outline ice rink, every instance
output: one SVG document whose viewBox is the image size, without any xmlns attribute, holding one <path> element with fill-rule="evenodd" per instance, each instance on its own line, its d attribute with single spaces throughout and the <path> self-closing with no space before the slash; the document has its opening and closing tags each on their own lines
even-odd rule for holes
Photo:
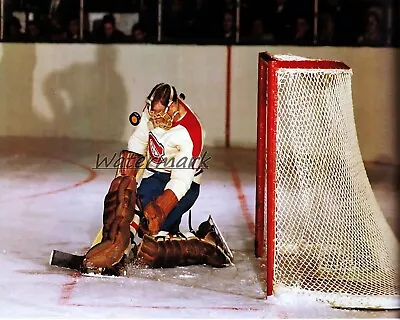
<svg viewBox="0 0 400 320">
<path fill-rule="evenodd" d="M 129 269 L 128 278 L 105 278 L 83 277 L 71 271 L 62 270 L 47 265 L 52 248 L 80 254 L 85 252 L 101 227 L 103 200 L 115 172 L 114 168 L 96 169 L 97 158 L 111 157 L 125 147 L 124 143 L 97 142 L 65 139 L 1 138 L 0 146 L 1 184 L 0 264 L 2 272 L 0 278 L 0 317 L 17 318 L 213 318 L 398 318 L 398 311 L 376 311 L 340 310 L 294 297 L 290 300 L 277 298 L 265 299 L 263 283 L 262 262 L 254 257 L 254 227 L 255 171 L 256 155 L 254 150 L 204 148 L 211 158 L 207 163 L 209 167 L 204 174 L 200 197 L 192 211 L 192 223 L 195 228 L 211 213 L 235 255 L 235 266 L 217 269 L 206 266 L 194 266 L 169 269 Z M 394 185 L 396 179 L 392 167 L 374 167 L 368 170 L 379 205 L 399 238 L 396 204 L 399 192 Z M 187 213 L 183 219 L 181 231 L 187 230 Z"/>
</svg>

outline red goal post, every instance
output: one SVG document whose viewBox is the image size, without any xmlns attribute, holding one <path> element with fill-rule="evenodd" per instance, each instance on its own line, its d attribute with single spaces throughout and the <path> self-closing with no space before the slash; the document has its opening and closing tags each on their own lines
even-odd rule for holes
<svg viewBox="0 0 400 320">
<path fill-rule="evenodd" d="M 399 244 L 386 222 L 376 202 L 364 168 L 358 144 L 353 113 L 351 85 L 352 70 L 345 63 L 338 61 L 311 59 L 289 55 L 272 55 L 264 51 L 259 55 L 258 66 L 257 157 L 256 192 L 255 255 L 266 260 L 266 282 L 267 296 L 281 292 L 294 291 L 317 296 L 317 300 L 322 300 L 336 306 L 360 308 L 399 308 L 398 257 L 392 257 Z M 380 283 L 381 289 L 370 289 Z M 352 254 L 350 250 L 363 252 Z"/>
</svg>

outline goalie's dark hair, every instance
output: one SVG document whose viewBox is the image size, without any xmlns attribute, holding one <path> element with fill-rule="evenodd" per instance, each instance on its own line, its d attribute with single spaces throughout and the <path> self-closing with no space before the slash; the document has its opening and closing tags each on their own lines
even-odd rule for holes
<svg viewBox="0 0 400 320">
<path fill-rule="evenodd" d="M 168 106 L 172 103 L 177 101 L 178 100 L 178 96 L 176 88 L 174 86 L 164 83 L 159 83 L 152 89 L 148 97 L 147 97 L 149 105 L 150 104 L 154 101 L 160 101 L 163 105 Z M 179 96 L 179 98 L 183 100 L 185 99 L 185 96 L 182 92 Z"/>
</svg>

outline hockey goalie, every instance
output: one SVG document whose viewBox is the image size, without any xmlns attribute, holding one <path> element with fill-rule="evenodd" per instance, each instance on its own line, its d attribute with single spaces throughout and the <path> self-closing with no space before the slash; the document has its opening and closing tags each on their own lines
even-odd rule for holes
<svg viewBox="0 0 400 320">
<path fill-rule="evenodd" d="M 179 228 L 182 217 L 193 206 L 199 195 L 201 178 L 203 170 L 199 162 L 203 146 L 204 133 L 199 119 L 183 101 L 184 95 L 179 96 L 174 86 L 162 82 L 155 86 L 149 94 L 139 123 L 129 140 L 127 150 L 121 151 L 119 166 L 104 201 L 102 240 L 87 252 L 83 261 L 83 267 L 86 272 L 103 273 L 114 268 L 124 267 L 128 261 L 156 268 L 180 266 L 196 264 L 206 264 L 216 267 L 223 267 L 233 264 L 233 255 L 211 217 L 200 225 L 198 231 L 181 233 Z M 137 186 L 137 175 L 140 168 L 144 168 L 139 186 Z M 139 238 L 138 246 L 135 238 Z"/>
</svg>

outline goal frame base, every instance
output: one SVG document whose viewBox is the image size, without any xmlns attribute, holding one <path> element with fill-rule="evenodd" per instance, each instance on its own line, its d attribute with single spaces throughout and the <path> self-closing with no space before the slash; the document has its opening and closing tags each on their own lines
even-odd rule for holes
<svg viewBox="0 0 400 320">
<path fill-rule="evenodd" d="M 273 296 L 280 299 L 287 297 L 292 297 L 295 295 L 300 296 L 315 302 L 316 301 L 337 309 L 383 310 L 395 310 L 400 309 L 400 301 L 399 297 L 393 296 L 374 296 L 356 295 L 333 293 L 316 292 L 299 288 L 287 287 L 281 284 L 274 287 Z"/>
</svg>

